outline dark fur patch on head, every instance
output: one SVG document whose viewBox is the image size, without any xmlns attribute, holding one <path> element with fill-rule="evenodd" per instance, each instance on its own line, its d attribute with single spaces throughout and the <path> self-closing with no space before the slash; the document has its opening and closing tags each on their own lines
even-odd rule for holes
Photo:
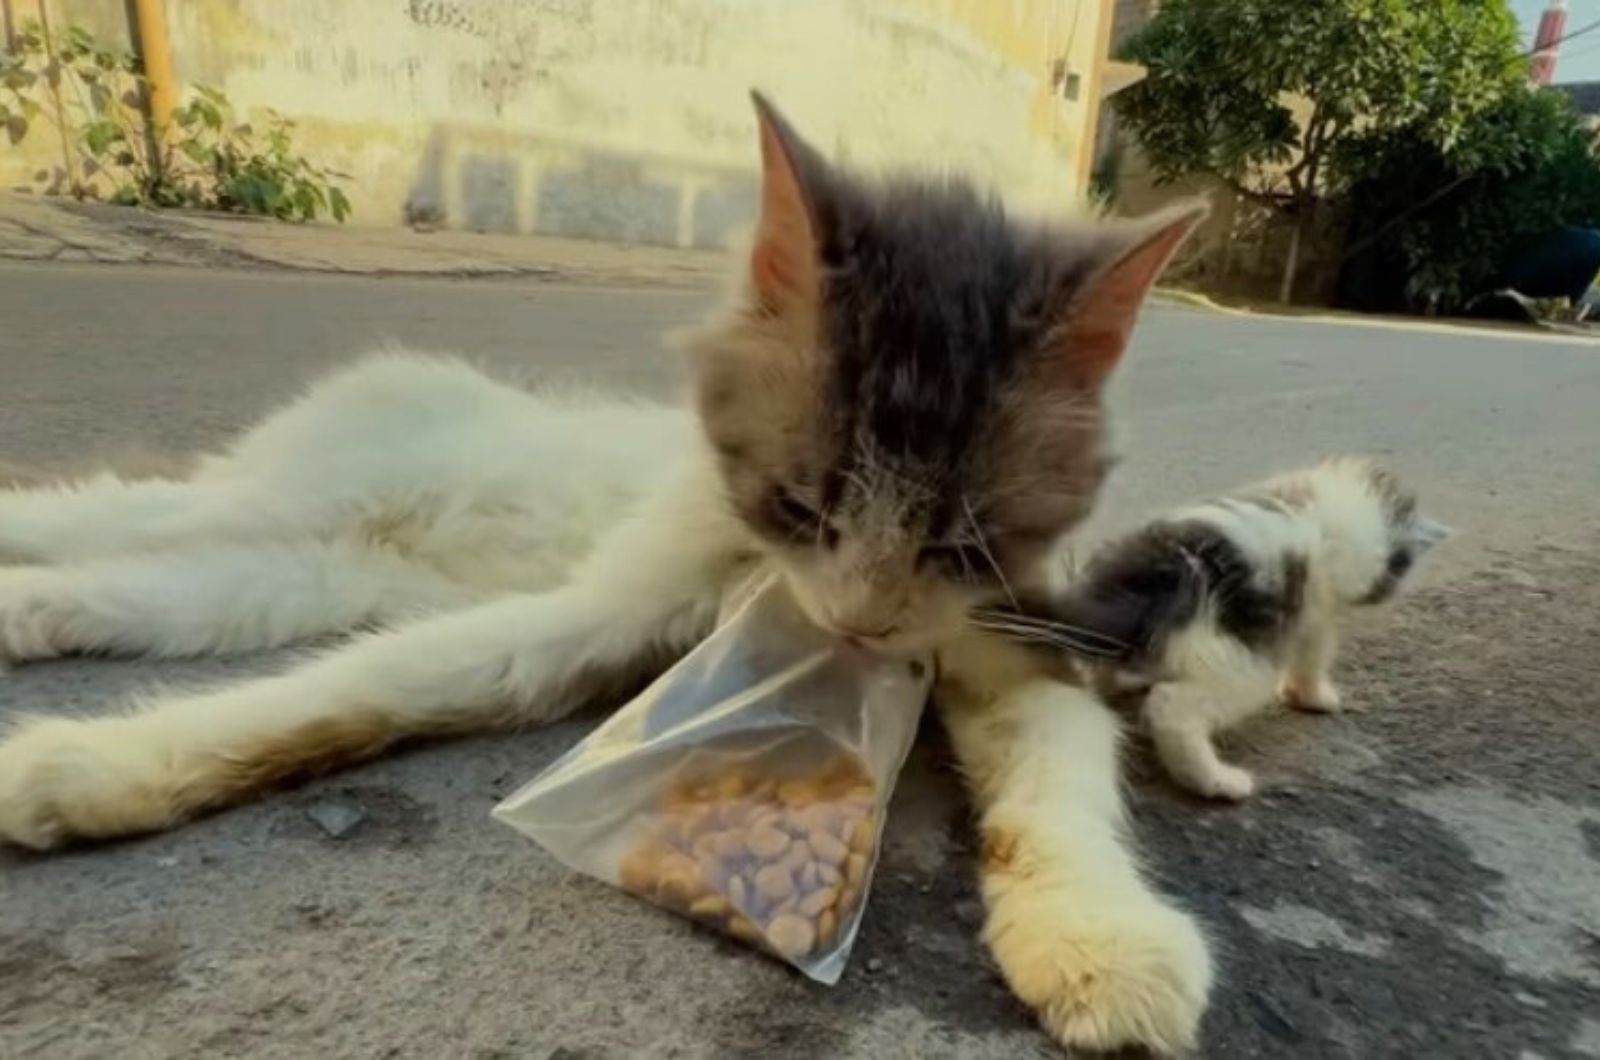
<svg viewBox="0 0 1600 1060">
<path fill-rule="evenodd" d="M 1367 475 L 1370 487 L 1382 503 L 1387 521 L 1392 528 L 1406 526 L 1415 517 L 1418 501 L 1416 494 L 1403 486 L 1397 476 L 1385 468 L 1374 465 L 1368 468 Z"/>
<path fill-rule="evenodd" d="M 833 221 L 823 241 L 825 335 L 835 362 L 829 398 L 834 423 L 851 448 L 850 461 L 872 457 L 893 461 L 901 472 L 917 479 L 952 478 L 950 470 L 967 467 L 977 448 L 977 432 L 1007 386 L 1016 382 L 1022 360 L 1037 350 L 1063 307 L 1062 291 L 1081 281 L 1094 261 L 1068 259 L 1037 241 L 1021 238 L 995 201 L 982 199 L 966 184 L 902 182 L 870 194 L 850 185 L 838 185 Z"/>
<path fill-rule="evenodd" d="M 1357 601 L 1358 604 L 1370 606 L 1384 603 L 1394 597 L 1405 577 L 1412 567 L 1416 558 L 1412 547 L 1402 544 L 1393 546 L 1387 558 L 1385 567 L 1366 594 Z"/>
</svg>

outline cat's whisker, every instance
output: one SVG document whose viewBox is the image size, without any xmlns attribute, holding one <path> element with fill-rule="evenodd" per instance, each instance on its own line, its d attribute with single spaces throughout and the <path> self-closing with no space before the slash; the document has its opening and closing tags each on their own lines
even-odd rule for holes
<svg viewBox="0 0 1600 1060">
<path fill-rule="evenodd" d="M 979 611 L 973 614 L 972 621 L 979 628 L 1018 640 L 1049 645 L 1081 655 L 1110 658 L 1122 655 L 1128 647 L 1115 639 L 1091 630 L 1081 630 L 1056 623 L 1050 623 L 1008 613 Z"/>
<path fill-rule="evenodd" d="M 1098 641 L 1108 646 L 1123 649 L 1129 647 L 1124 641 L 1102 632 L 1024 613 L 983 609 L 975 613 L 978 623 L 982 625 L 1003 626 L 1019 630 L 1037 631 L 1041 633 L 1068 636 L 1087 641 Z"/>
<path fill-rule="evenodd" d="M 1019 607 L 1017 598 L 1005 574 L 990 548 L 977 520 L 969 499 L 965 493 L 961 498 L 965 515 L 973 534 L 976 545 L 991 567 L 999 580 L 1013 608 Z"/>
</svg>

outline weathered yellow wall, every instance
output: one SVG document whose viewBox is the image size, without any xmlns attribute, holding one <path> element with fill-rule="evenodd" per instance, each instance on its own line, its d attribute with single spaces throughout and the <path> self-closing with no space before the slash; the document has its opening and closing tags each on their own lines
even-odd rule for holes
<svg viewBox="0 0 1600 1060">
<path fill-rule="evenodd" d="M 29 23 L 40 23 L 58 37 L 69 24 L 80 24 L 100 38 L 122 49 L 129 48 L 123 0 L 0 0 L 0 50 L 5 50 L 14 33 L 20 33 Z M 64 157 L 61 139 L 53 123 L 55 108 L 46 96 L 47 112 L 18 143 L 13 144 L 7 136 L 0 134 L 0 189 L 39 190 L 64 183 L 63 170 L 72 156 L 70 152 Z"/>
<path fill-rule="evenodd" d="M 419 217 L 468 228 L 547 232 L 682 245 L 717 245 L 750 217 L 755 156 L 747 88 L 760 86 L 823 150 L 869 168 L 941 166 L 975 175 L 1034 209 L 1067 209 L 1079 201 L 1087 172 L 1097 77 L 1109 16 L 1109 0 L 166 0 L 175 62 L 181 80 L 221 87 L 242 111 L 269 105 L 297 121 L 305 153 L 350 175 L 357 222 L 388 225 Z M 1076 99 L 1067 99 L 1053 78 L 1076 73 Z"/>
</svg>

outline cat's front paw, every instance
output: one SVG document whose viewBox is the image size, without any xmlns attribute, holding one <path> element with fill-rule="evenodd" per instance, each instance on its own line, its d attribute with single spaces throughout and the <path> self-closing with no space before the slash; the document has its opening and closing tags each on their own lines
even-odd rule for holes
<svg viewBox="0 0 1600 1060">
<path fill-rule="evenodd" d="M 1180 779 L 1180 783 L 1202 797 L 1237 802 L 1248 798 L 1255 792 L 1255 779 L 1248 770 L 1225 763 L 1221 763 L 1209 769 L 1202 776 Z"/>
<path fill-rule="evenodd" d="M 1331 679 L 1299 680 L 1289 678 L 1282 683 L 1279 691 L 1281 702 L 1292 708 L 1310 712 L 1329 713 L 1340 711 L 1343 705 L 1343 696 Z"/>
<path fill-rule="evenodd" d="M 159 762 L 144 755 L 115 728 L 117 721 L 82 721 L 58 718 L 33 718 L 0 735 L 0 841 L 42 851 L 76 838 L 104 838 L 159 828 L 172 818 L 172 807 L 157 785 L 139 779 L 159 770 Z"/>
<path fill-rule="evenodd" d="M 1066 1047 L 1101 1051 L 1140 1046 L 1168 1056 L 1194 1047 L 1213 976 L 1205 940 L 1190 916 L 1161 904 L 1143 891 L 1131 895 L 1126 906 L 1086 906 L 1081 895 L 1052 890 L 1010 892 L 994 904 L 985 936 L 1015 995 L 1035 1010 L 1048 1031 Z"/>
</svg>

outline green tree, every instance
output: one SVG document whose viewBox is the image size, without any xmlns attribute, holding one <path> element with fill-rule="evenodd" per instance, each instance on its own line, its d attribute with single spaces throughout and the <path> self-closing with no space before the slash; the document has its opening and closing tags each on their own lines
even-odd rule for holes
<svg viewBox="0 0 1600 1060">
<path fill-rule="evenodd" d="M 1211 174 L 1239 194 L 1287 218 L 1292 236 L 1279 290 L 1282 301 L 1291 301 L 1303 241 L 1316 224 L 1319 209 L 1370 167 L 1363 150 L 1377 137 L 1402 129 L 1447 153 L 1455 149 L 1473 118 L 1496 103 L 1526 75 L 1517 58 L 1517 26 L 1503 0 L 1166 0 L 1156 18 L 1126 43 L 1125 56 L 1148 67 L 1150 75 L 1118 96 L 1118 109 L 1160 177 L 1174 180 L 1190 174 Z"/>
<path fill-rule="evenodd" d="M 1600 163 L 1595 138 L 1565 95 L 1520 86 L 1469 124 L 1455 150 L 1447 152 L 1404 130 L 1371 138 L 1361 146 L 1368 163 L 1349 193 L 1353 263 L 1366 274 L 1366 300 L 1392 292 L 1406 309 L 1452 313 L 1496 283 L 1510 253 L 1523 240 L 1564 225 L 1600 227 Z"/>
</svg>

